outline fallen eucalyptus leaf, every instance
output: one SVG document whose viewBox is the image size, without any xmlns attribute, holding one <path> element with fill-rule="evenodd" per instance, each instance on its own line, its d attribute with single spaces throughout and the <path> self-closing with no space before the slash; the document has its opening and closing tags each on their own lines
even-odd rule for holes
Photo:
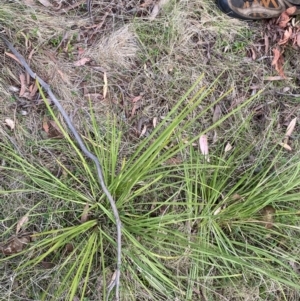
<svg viewBox="0 0 300 301">
<path fill-rule="evenodd" d="M 12 130 L 15 128 L 15 123 L 12 119 L 8 118 L 4 120 L 6 121 L 5 122 L 8 127 Z"/>
<path fill-rule="evenodd" d="M 21 229 L 23 226 L 23 225 L 27 223 L 29 219 L 28 214 L 24 215 L 18 222 L 16 228 L 16 234 L 18 234 Z"/>
</svg>

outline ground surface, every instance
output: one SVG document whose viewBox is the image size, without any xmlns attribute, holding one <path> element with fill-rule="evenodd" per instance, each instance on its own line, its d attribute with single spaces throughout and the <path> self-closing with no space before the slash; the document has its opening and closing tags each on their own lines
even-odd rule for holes
<svg viewBox="0 0 300 301">
<path fill-rule="evenodd" d="M 218 150 L 221 146 L 239 139 L 246 147 L 256 145 L 247 159 L 249 164 L 256 161 L 262 151 L 273 148 L 284 135 L 292 119 L 299 117 L 300 97 L 300 59 L 297 41 L 297 17 L 281 28 L 277 20 L 254 22 L 247 22 L 231 19 L 220 13 L 212 1 L 181 0 L 155 1 L 115 1 L 93 0 L 89 17 L 85 1 L 17 1 L 3 1 L 0 8 L 0 24 L 2 32 L 26 59 L 34 71 L 49 84 L 82 136 L 90 143 L 95 134 L 91 114 L 91 108 L 99 131 L 103 131 L 113 116 L 123 136 L 119 152 L 118 171 L 140 142 L 152 133 L 156 125 L 162 122 L 188 89 L 202 76 L 197 88 L 207 87 L 214 83 L 212 91 L 195 109 L 189 118 L 195 117 L 195 122 L 189 126 L 183 136 L 195 137 L 259 92 L 258 96 L 219 125 L 217 129 L 206 132 L 210 148 Z M 76 152 L 64 144 L 61 131 L 49 113 L 36 86 L 12 56 L 4 43 L 0 43 L 1 76 L 0 81 L 0 137 L 3 158 L 6 151 L 3 145 L 11 145 L 21 158 L 40 165 L 55 175 L 62 174 L 62 183 L 67 176 L 56 163 L 56 159 L 76 175 Z M 189 259 L 176 257 L 170 251 L 158 257 L 155 267 L 166 266 L 176 275 L 179 289 L 188 287 L 186 293 L 169 296 L 171 300 L 298 300 L 297 287 L 277 283 L 264 275 L 240 279 L 236 282 L 222 276 L 222 268 L 203 271 L 203 277 L 211 273 L 209 280 L 193 286 L 185 278 L 195 272 Z M 31 230 L 39 232 L 59 229 L 75 224 L 81 214 L 76 202 L 66 205 L 64 201 L 68 196 L 53 200 L 49 193 L 46 200 L 42 191 L 25 193 L 22 189 L 23 174 L 12 170 L 0 170 L 0 209 L 1 230 L 3 243 L 13 235 L 17 222 L 31 209 Z M 42 261 L 44 267 L 32 271 L 14 272 L 19 260 L 1 261 L 5 272 L 0 283 L 0 295 L 5 296 L 4 300 L 50 300 L 54 293 L 52 288 L 47 291 L 45 282 L 54 282 L 57 254 Z M 124 300 L 167 300 L 158 282 L 150 285 L 151 280 L 142 278 L 145 259 L 134 276 L 129 268 L 122 274 L 127 286 Z M 102 300 L 101 288 L 104 280 L 99 278 L 97 271 L 104 268 L 95 261 L 90 286 L 82 300 Z M 91 192 L 84 175 L 77 174 L 78 186 L 71 182 L 65 185 L 77 189 L 81 204 L 87 202 L 83 199 L 99 193 L 98 188 Z M 281 163 L 293 159 L 299 150 L 297 124 L 292 136 L 291 151 L 285 148 Z M 124 217 L 125 226 L 143 210 L 138 204 L 133 214 Z M 129 242 L 126 248 L 126 264 L 131 265 L 128 254 L 139 257 L 141 253 L 131 250 Z M 150 212 L 156 206 L 152 195 L 137 200 L 149 204 Z M 285 244 L 282 248 L 293 258 L 298 255 L 298 246 L 289 249 Z M 272 64 L 275 53 L 273 49 L 279 49 L 284 62 Z M 115 255 L 111 250 L 104 250 L 110 267 Z M 229 177 L 235 178 L 247 164 L 236 167 Z M 248 239 L 237 231 L 233 240 Z M 285 32 L 290 29 L 294 33 L 283 42 Z M 105 275 L 108 282 L 113 272 L 111 267 Z M 113 226 L 111 222 L 103 228 L 110 233 Z M 155 247 L 149 243 L 144 248 L 156 252 Z M 218 104 L 210 107 L 215 100 L 226 95 Z M 162 216 L 168 206 L 162 205 L 159 210 Z M 1 166 L 7 168 L 7 159 L 2 159 Z M 263 246 L 265 237 L 254 246 Z M 172 164 L 176 164 L 182 159 L 172 158 Z M 125 229 L 135 234 L 133 225 Z M 198 260 L 204 265 L 211 259 Z M 173 194 L 178 202 L 182 198 Z M 136 235 L 137 242 L 144 239 Z M 180 206 L 175 211 L 185 211 Z M 276 247 L 281 238 L 276 237 Z M 264 202 L 256 211 L 262 210 Z M 133 209 L 128 205 L 124 211 Z M 64 121 L 58 117 L 65 129 Z M 248 125 L 240 131 L 242 124 Z"/>
</svg>

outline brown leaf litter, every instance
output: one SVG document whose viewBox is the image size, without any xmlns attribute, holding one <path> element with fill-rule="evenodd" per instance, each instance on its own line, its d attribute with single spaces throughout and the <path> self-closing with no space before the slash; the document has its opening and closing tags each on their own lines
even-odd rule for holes
<svg viewBox="0 0 300 301">
<path fill-rule="evenodd" d="M 283 50 L 282 53 L 279 47 L 277 47 L 272 49 L 274 56 L 271 65 L 275 67 L 275 69 L 282 78 L 286 78 L 285 77 L 283 70 L 284 61 L 283 56 Z"/>
<path fill-rule="evenodd" d="M 49 120 L 47 116 L 44 116 L 42 125 L 43 129 L 47 134 L 49 138 L 53 138 L 60 139 L 64 138 L 64 136 L 59 127 L 54 120 Z"/>
<path fill-rule="evenodd" d="M 267 32 L 265 35 L 265 46 L 266 52 L 269 47 L 269 41 L 276 43 L 272 49 L 273 55 L 272 65 L 280 76 L 281 78 L 285 79 L 286 77 L 284 73 L 284 55 L 285 49 L 287 45 L 291 45 L 294 49 L 299 50 L 300 48 L 300 25 L 298 21 L 297 24 L 292 16 L 296 12 L 296 7 L 290 7 L 285 11 L 276 19 L 272 19 L 268 22 L 267 27 Z"/>
<path fill-rule="evenodd" d="M 31 232 L 24 232 L 22 233 L 16 233 L 18 234 L 12 236 L 5 242 L 1 242 L 0 245 L 0 253 L 1 253 L 8 256 L 16 254 L 22 252 L 31 241 L 32 243 L 35 239 L 34 234 Z"/>
</svg>

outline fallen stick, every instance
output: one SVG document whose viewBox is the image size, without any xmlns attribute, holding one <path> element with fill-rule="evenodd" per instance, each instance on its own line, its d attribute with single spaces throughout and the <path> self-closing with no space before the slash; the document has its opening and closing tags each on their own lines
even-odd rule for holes
<svg viewBox="0 0 300 301">
<path fill-rule="evenodd" d="M 118 210 L 115 202 L 112 196 L 106 186 L 104 179 L 101 165 L 97 157 L 87 149 L 83 141 L 75 128 L 68 115 L 64 109 L 61 105 L 59 101 L 53 93 L 49 85 L 45 82 L 38 76 L 31 69 L 24 58 L 4 36 L 0 34 L 0 37 L 7 46 L 17 58 L 21 64 L 32 78 L 39 81 L 40 86 L 44 88 L 48 95 L 62 115 L 69 128 L 75 139 L 79 145 L 83 153 L 95 163 L 97 171 L 100 186 L 107 197 L 110 203 L 114 216 L 116 224 L 117 232 L 117 267 L 115 273 L 115 277 L 112 281 L 108 288 L 107 295 L 107 301 L 111 292 L 115 287 L 115 292 L 116 300 L 119 301 L 120 274 L 121 262 L 121 223 Z"/>
</svg>

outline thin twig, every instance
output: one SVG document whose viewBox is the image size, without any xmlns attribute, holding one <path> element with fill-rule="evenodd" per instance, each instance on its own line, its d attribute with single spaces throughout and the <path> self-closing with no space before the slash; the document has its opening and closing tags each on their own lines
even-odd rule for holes
<svg viewBox="0 0 300 301">
<path fill-rule="evenodd" d="M 103 191 L 107 197 L 110 203 L 114 216 L 116 224 L 117 232 L 117 266 L 115 274 L 115 278 L 108 288 L 107 296 L 107 300 L 113 288 L 115 288 L 115 292 L 116 300 L 119 301 L 120 274 L 121 262 L 121 223 L 118 210 L 116 204 L 105 183 L 104 179 L 101 165 L 97 157 L 87 149 L 83 141 L 74 126 L 68 115 L 56 97 L 53 93 L 49 85 L 45 82 L 38 76 L 31 69 L 24 58 L 4 36 L 0 34 L 0 37 L 17 58 L 28 73 L 33 79 L 36 79 L 45 90 L 48 94 L 50 98 L 56 106 L 59 111 L 62 115 L 69 128 L 75 139 L 79 145 L 83 153 L 95 163 L 98 175 L 99 183 Z"/>
</svg>

